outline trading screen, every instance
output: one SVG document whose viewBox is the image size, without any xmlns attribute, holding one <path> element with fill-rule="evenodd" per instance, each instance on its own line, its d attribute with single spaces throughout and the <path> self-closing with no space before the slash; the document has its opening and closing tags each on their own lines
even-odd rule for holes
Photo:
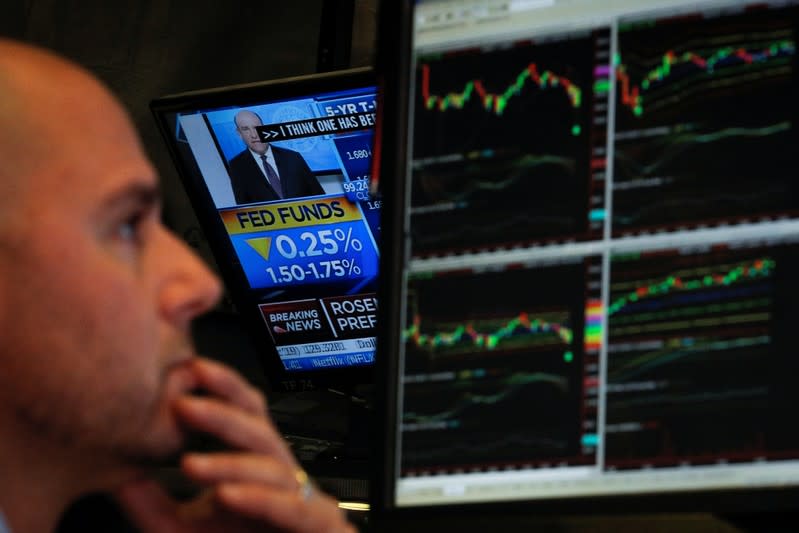
<svg viewBox="0 0 799 533">
<path fill-rule="evenodd" d="M 799 397 L 794 326 L 799 308 L 799 167 L 797 39 L 799 8 L 795 2 L 687 2 L 674 0 L 600 7 L 587 2 L 537 2 L 514 11 L 519 2 L 419 2 L 415 9 L 408 213 L 409 257 L 403 279 L 404 302 L 397 432 L 396 505 L 413 505 L 799 483 L 799 432 L 791 422 Z"/>
</svg>

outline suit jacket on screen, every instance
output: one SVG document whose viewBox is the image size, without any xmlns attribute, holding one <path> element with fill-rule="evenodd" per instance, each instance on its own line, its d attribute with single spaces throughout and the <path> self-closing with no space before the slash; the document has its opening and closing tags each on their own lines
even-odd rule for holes
<svg viewBox="0 0 799 533">
<path fill-rule="evenodd" d="M 229 161 L 229 170 L 232 188 L 237 204 L 241 204 L 276 200 L 280 199 L 270 185 L 249 150 L 245 149 Z M 298 152 L 280 147 L 272 146 L 272 152 L 280 179 L 283 198 L 292 198 L 325 194 L 323 189 L 303 158 Z"/>
</svg>

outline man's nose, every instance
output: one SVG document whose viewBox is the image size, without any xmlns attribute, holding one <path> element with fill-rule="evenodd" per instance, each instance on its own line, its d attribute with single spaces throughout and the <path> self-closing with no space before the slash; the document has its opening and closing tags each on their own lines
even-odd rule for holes
<svg viewBox="0 0 799 533">
<path fill-rule="evenodd" d="M 173 322 L 184 325 L 200 314 L 212 308 L 220 299 L 222 291 L 221 282 L 199 257 L 184 243 L 171 234 L 167 229 L 161 232 L 163 238 L 162 245 L 158 251 L 160 255 L 159 262 L 165 276 L 161 286 L 160 297 L 161 312 Z"/>
</svg>

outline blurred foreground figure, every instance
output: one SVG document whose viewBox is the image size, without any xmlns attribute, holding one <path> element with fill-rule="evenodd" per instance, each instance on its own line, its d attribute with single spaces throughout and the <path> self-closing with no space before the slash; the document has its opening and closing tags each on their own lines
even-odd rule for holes
<svg viewBox="0 0 799 533">
<path fill-rule="evenodd" d="M 67 505 L 89 492 L 110 491 L 135 525 L 143 531 L 237 532 L 242 531 L 354 531 L 331 497 L 314 490 L 270 420 L 261 393 L 229 368 L 196 355 L 190 339 L 190 321 L 216 304 L 221 284 L 197 257 L 161 224 L 157 177 L 124 110 L 107 89 L 85 70 L 47 51 L 0 38 L 0 366 L 0 532 L 41 533 L 52 531 Z M 175 502 L 148 475 L 151 469 L 179 458 L 183 473 L 206 490 L 190 502 Z M 182 453 L 190 433 L 204 433 L 229 445 L 230 453 Z"/>
</svg>

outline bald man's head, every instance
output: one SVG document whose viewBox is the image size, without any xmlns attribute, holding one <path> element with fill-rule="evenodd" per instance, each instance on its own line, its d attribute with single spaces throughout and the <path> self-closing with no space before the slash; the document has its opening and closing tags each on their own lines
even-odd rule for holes
<svg viewBox="0 0 799 533">
<path fill-rule="evenodd" d="M 83 68 L 49 51 L 24 43 L 0 39 L 0 159 L 3 163 L 0 167 L 0 224 L 4 223 L 22 195 L 31 194 L 33 186 L 44 186 L 43 181 L 52 182 L 53 175 L 60 173 L 60 191 L 68 194 L 70 179 L 79 177 L 65 172 L 76 157 L 91 158 L 96 150 L 94 139 L 111 137 L 130 145 L 133 150 L 141 150 L 138 138 L 127 114 L 107 88 Z"/>
<path fill-rule="evenodd" d="M 234 120 L 237 132 L 250 150 L 259 154 L 264 154 L 268 148 L 268 143 L 262 142 L 260 136 L 255 128 L 262 125 L 262 119 L 255 113 L 248 110 L 242 110 L 236 115 Z"/>
<path fill-rule="evenodd" d="M 31 478 L 43 491 L 64 496 L 113 487 L 141 475 L 141 469 L 175 456 L 184 443 L 184 430 L 176 415 L 175 404 L 197 384 L 182 367 L 194 354 L 190 334 L 190 320 L 214 306 L 222 286 L 197 256 L 161 223 L 158 178 L 125 111 L 106 88 L 83 69 L 46 51 L 0 40 L 0 214 L 0 457 L 4 476 L 11 456 L 24 465 L 30 452 L 47 464 L 48 479 Z M 5 505 L 7 516 L 20 506 Z"/>
</svg>

